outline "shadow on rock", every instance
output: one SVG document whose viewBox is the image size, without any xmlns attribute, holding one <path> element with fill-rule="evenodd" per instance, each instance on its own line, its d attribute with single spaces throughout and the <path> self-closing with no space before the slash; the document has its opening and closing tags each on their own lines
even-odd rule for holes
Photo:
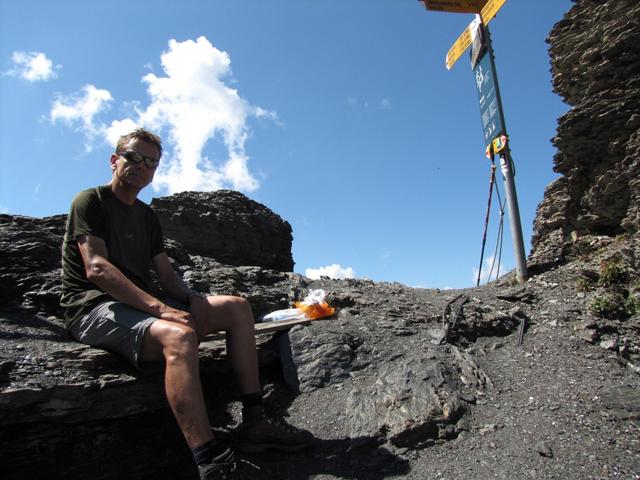
<svg viewBox="0 0 640 480">
<path fill-rule="evenodd" d="M 409 461 L 390 451 L 373 438 L 359 438 L 357 439 L 316 440 L 310 450 L 294 454 L 274 452 L 241 456 L 236 472 L 231 478 L 238 479 L 279 479 L 302 480 L 310 479 L 322 474 L 335 476 L 337 478 L 379 480 L 409 473 L 410 468 Z"/>
<path fill-rule="evenodd" d="M 0 332 L 0 338 L 11 339 L 18 339 L 46 340 L 58 342 L 72 342 L 65 328 L 62 324 L 39 315 L 35 315 L 32 311 L 18 307 L 10 309 L 0 312 L 0 324 L 3 327 Z"/>
</svg>

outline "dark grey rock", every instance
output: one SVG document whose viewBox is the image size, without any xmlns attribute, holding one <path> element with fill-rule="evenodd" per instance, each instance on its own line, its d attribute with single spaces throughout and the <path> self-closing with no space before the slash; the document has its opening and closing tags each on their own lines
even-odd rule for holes
<svg viewBox="0 0 640 480">
<path fill-rule="evenodd" d="M 60 215 L 38 219 L 0 214 L 0 286 L 0 305 L 19 304 L 42 311 L 46 311 L 58 316 L 62 314 L 58 304 L 60 293 L 60 273 L 61 247 L 66 219 L 66 215 Z"/>
<path fill-rule="evenodd" d="M 305 392 L 335 384 L 349 378 L 355 360 L 358 341 L 351 333 L 336 332 L 332 329 L 310 328 L 296 328 L 290 332 L 292 357 L 297 369 L 300 386 L 300 391 Z"/>
<path fill-rule="evenodd" d="M 548 458 L 553 458 L 553 452 L 551 448 L 547 443 L 543 441 L 540 441 L 536 443 L 535 448 L 536 451 L 540 456 Z"/>
<path fill-rule="evenodd" d="M 347 409 L 350 413 L 348 420 L 352 437 L 386 437 L 395 445 L 403 447 L 421 445 L 437 439 L 453 435 L 456 431 L 450 428 L 464 412 L 466 403 L 462 398 L 461 392 L 463 388 L 485 388 L 490 382 L 471 358 L 454 347 L 444 349 L 429 348 L 425 353 L 411 352 L 400 362 L 384 363 L 366 385 L 352 390 L 347 401 Z"/>
<path fill-rule="evenodd" d="M 607 415 L 620 419 L 640 420 L 640 396 L 637 388 L 626 385 L 615 385 L 607 387 L 600 395 L 600 399 Z"/>
<path fill-rule="evenodd" d="M 549 38 L 554 90 L 572 107 L 559 121 L 557 136 L 552 140 L 558 151 L 554 159 L 554 170 L 562 175 L 547 188 L 535 219 L 531 261 L 538 263 L 555 263 L 584 253 L 592 236 L 634 235 L 640 228 L 640 90 L 640 25 L 640 4 L 635 0 L 611 0 L 596 2 L 583 0 L 578 2 L 552 30 Z"/>
<path fill-rule="evenodd" d="M 154 198 L 150 204 L 159 216 L 165 236 L 177 241 L 191 254 L 212 258 L 221 263 L 238 266 L 249 266 L 253 265 L 280 271 L 292 271 L 294 265 L 291 253 L 292 233 L 290 224 L 263 205 L 248 198 L 239 192 L 226 190 L 212 192 L 183 192 L 168 197 Z"/>
</svg>

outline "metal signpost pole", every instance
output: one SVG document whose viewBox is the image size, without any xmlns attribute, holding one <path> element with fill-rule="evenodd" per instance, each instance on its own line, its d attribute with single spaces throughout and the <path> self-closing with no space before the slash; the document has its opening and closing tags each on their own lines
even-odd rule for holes
<svg viewBox="0 0 640 480">
<path fill-rule="evenodd" d="M 495 153 L 499 155 L 510 219 L 510 228 L 516 263 L 516 278 L 519 283 L 524 283 L 528 277 L 520 217 L 514 178 L 514 165 L 511 157 L 501 100 L 498 85 L 493 51 L 487 26 L 507 0 L 421 0 L 428 10 L 461 13 L 477 13 L 476 18 L 462 33 L 454 43 L 446 55 L 446 67 L 450 70 L 460 57 L 472 44 L 471 62 L 478 92 L 485 142 L 488 154 L 493 161 Z"/>
<path fill-rule="evenodd" d="M 500 156 L 501 170 L 504 178 L 505 196 L 507 201 L 510 219 L 510 228 L 516 263 L 516 275 L 518 283 L 523 283 L 527 280 L 528 276 L 521 225 L 519 209 L 513 171 L 513 164 L 509 150 Z"/>
<path fill-rule="evenodd" d="M 510 229 L 516 264 L 516 275 L 518 283 L 523 283 L 527 280 L 528 275 L 516 189 L 514 178 L 514 166 L 506 134 L 506 127 L 495 65 L 494 54 L 488 28 L 480 22 L 476 35 L 483 37 L 479 43 L 483 44 L 487 51 L 483 53 L 472 52 L 472 57 L 476 57 L 476 62 L 472 67 L 476 76 L 486 143 L 494 152 L 499 154 L 501 170 L 504 179 L 505 195 L 508 207 L 510 220 Z M 474 44 L 474 48 L 481 47 Z"/>
</svg>

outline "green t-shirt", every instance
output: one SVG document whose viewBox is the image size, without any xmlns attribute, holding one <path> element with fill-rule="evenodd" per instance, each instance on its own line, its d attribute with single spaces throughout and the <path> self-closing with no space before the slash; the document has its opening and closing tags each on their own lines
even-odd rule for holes
<svg viewBox="0 0 640 480">
<path fill-rule="evenodd" d="M 67 222 L 62 255 L 62 289 L 61 306 L 66 308 L 65 319 L 67 327 L 91 311 L 97 304 L 114 299 L 86 279 L 85 267 L 76 241 L 80 235 L 90 235 L 98 237 L 105 241 L 108 253 L 108 260 L 120 270 L 126 277 L 143 290 L 150 291 L 151 280 L 150 276 L 151 258 L 164 251 L 163 240 L 160 224 L 155 212 L 146 204 L 137 199 L 133 205 L 122 203 L 112 192 L 110 186 L 105 185 L 80 192 L 73 201 Z"/>
</svg>

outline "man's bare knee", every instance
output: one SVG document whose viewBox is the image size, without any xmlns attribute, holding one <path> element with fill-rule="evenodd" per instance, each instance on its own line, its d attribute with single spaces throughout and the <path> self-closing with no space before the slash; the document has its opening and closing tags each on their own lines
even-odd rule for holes
<svg viewBox="0 0 640 480">
<path fill-rule="evenodd" d="M 209 302 L 212 308 L 224 316 L 239 317 L 248 317 L 253 318 L 253 315 L 251 307 L 249 303 L 245 298 L 237 296 L 209 296 Z"/>
<path fill-rule="evenodd" d="M 251 307 L 249 303 L 245 298 L 241 297 L 234 296 L 229 298 L 229 307 L 236 322 L 242 323 L 249 326 L 253 327 L 255 322 L 253 314 Z"/>
<path fill-rule="evenodd" d="M 236 309 L 242 312 L 251 311 L 251 308 L 249 303 L 245 298 L 237 296 L 231 296 L 227 299 L 231 308 Z"/>
<path fill-rule="evenodd" d="M 163 353 L 167 362 L 192 357 L 197 357 L 199 340 L 196 332 L 192 327 L 176 324 L 167 326 L 163 335 Z"/>
<path fill-rule="evenodd" d="M 206 311 L 200 310 L 198 305 L 192 306 L 192 312 L 196 323 L 199 327 L 198 331 L 205 334 L 221 330 L 228 331 L 232 331 L 240 329 L 253 332 L 253 326 L 255 323 L 251 307 L 248 301 L 242 297 L 232 296 L 220 296 L 212 295 L 207 297 L 208 306 Z"/>
</svg>

